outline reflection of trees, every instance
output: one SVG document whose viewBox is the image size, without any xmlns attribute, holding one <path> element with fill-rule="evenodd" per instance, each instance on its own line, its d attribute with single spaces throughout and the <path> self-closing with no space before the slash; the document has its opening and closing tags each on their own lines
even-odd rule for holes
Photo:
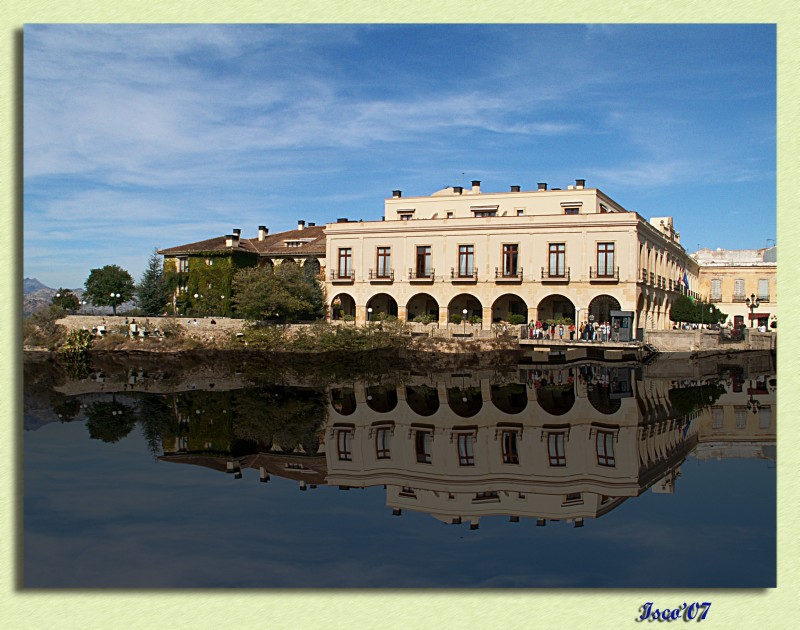
<svg viewBox="0 0 800 630">
<path fill-rule="evenodd" d="M 718 399 L 726 391 L 724 385 L 717 383 L 704 385 L 670 389 L 668 393 L 670 403 L 674 411 L 681 415 L 686 415 L 706 406 L 713 405 Z"/>
<path fill-rule="evenodd" d="M 53 411 L 58 417 L 61 422 L 70 422 L 81 412 L 81 404 L 79 398 L 65 398 L 63 401 L 57 404 L 53 407 Z"/>
<path fill-rule="evenodd" d="M 114 443 L 129 435 L 136 423 L 137 417 L 133 408 L 117 401 L 98 401 L 91 404 L 86 411 L 87 420 L 86 425 L 92 439 L 97 439 L 110 443 Z"/>
<path fill-rule="evenodd" d="M 169 434 L 175 421 L 174 410 L 164 397 L 156 395 L 145 395 L 138 402 L 137 410 L 139 422 L 150 451 L 155 459 L 163 452 L 163 437 Z"/>
<path fill-rule="evenodd" d="M 324 393 L 320 391 L 277 386 L 279 387 L 246 390 L 248 395 L 237 395 L 235 403 L 235 419 L 234 433 L 238 439 L 253 441 L 260 449 L 269 450 L 275 443 L 283 452 L 291 452 L 299 446 L 303 447 L 307 454 L 315 454 L 319 446 L 318 431 L 326 421 Z"/>
</svg>

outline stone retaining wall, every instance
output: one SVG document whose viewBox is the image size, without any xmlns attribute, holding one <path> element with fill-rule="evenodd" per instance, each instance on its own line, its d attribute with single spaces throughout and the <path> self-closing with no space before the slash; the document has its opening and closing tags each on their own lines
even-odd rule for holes
<svg viewBox="0 0 800 630">
<path fill-rule="evenodd" d="M 645 331 L 645 342 L 651 344 L 661 352 L 690 352 L 724 350 L 732 351 L 755 350 L 769 350 L 776 349 L 776 333 L 760 333 L 756 330 L 746 329 L 743 340 L 739 342 L 720 342 L 720 331 L 702 330 L 680 330 L 658 331 L 649 330 Z"/>
<path fill-rule="evenodd" d="M 151 332 L 157 328 L 162 329 L 167 325 L 177 324 L 184 328 L 189 336 L 207 339 L 240 331 L 245 324 L 244 320 L 228 318 L 200 318 L 146 317 L 105 316 L 71 315 L 56 321 L 56 323 L 64 326 L 69 330 L 86 328 L 90 330 L 104 324 L 109 331 L 124 327 L 134 321 L 140 326 Z"/>
</svg>

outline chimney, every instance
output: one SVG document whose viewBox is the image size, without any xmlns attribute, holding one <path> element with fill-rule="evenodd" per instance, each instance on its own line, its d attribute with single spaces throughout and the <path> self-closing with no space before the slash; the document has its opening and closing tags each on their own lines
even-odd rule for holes
<svg viewBox="0 0 800 630">
<path fill-rule="evenodd" d="M 233 231 L 233 233 L 237 238 L 237 239 L 239 238 L 241 233 L 241 229 L 235 228 L 231 231 Z"/>
<path fill-rule="evenodd" d="M 576 189 L 584 189 L 585 185 L 585 179 L 576 179 L 576 185 L 575 183 Z"/>
<path fill-rule="evenodd" d="M 463 193 L 463 187 L 459 186 L 454 186 L 453 189 L 454 189 L 454 193 L 460 195 Z"/>
<path fill-rule="evenodd" d="M 538 191 L 546 191 L 547 189 L 547 183 L 540 182 L 539 184 L 538 182 Z"/>
<path fill-rule="evenodd" d="M 226 242 L 226 247 L 232 248 L 234 247 L 238 247 L 239 243 L 239 234 L 231 234 L 225 236 Z"/>
<path fill-rule="evenodd" d="M 520 192 L 520 186 L 516 185 L 512 185 L 510 188 L 510 191 L 513 192 Z"/>
<path fill-rule="evenodd" d="M 472 193 L 476 194 L 480 193 L 480 186 L 481 182 L 478 180 L 472 180 Z"/>
<path fill-rule="evenodd" d="M 258 226 L 258 240 L 263 242 L 268 234 L 268 229 L 266 226 L 260 225 L 262 226 Z"/>
<path fill-rule="evenodd" d="M 337 218 L 337 223 L 347 223 L 348 221 L 348 219 L 346 218 Z"/>
<path fill-rule="evenodd" d="M 395 198 L 401 198 L 402 196 L 402 191 L 400 190 L 396 190 L 392 191 L 392 197 Z"/>
<path fill-rule="evenodd" d="M 316 225 L 316 223 L 314 222 L 309 222 L 308 225 L 308 227 L 315 227 Z"/>
<path fill-rule="evenodd" d="M 305 221 L 303 220 L 299 220 L 297 225 L 297 229 L 298 231 L 302 231 L 304 229 L 305 225 Z"/>
</svg>

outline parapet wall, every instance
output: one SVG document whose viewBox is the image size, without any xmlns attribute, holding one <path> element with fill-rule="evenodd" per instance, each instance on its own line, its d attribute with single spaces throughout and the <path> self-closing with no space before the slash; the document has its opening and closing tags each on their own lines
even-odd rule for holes
<svg viewBox="0 0 800 630">
<path fill-rule="evenodd" d="M 752 350 L 771 350 L 776 349 L 777 333 L 760 333 L 754 330 L 746 329 L 743 340 L 739 342 L 720 342 L 720 332 L 708 330 L 675 330 L 661 331 L 649 330 L 645 331 L 645 342 L 651 344 L 661 352 L 689 352 L 723 350 L 735 351 Z"/>
<path fill-rule="evenodd" d="M 177 324 L 185 328 L 189 336 L 195 336 L 204 338 L 213 337 L 219 334 L 227 334 L 240 331 L 245 324 L 244 320 L 218 317 L 212 318 L 146 317 L 104 316 L 70 315 L 57 321 L 57 324 L 63 325 L 69 330 L 85 328 L 91 330 L 101 325 L 105 325 L 109 329 L 115 329 L 126 326 L 135 321 L 140 327 L 146 328 L 148 332 L 152 332 L 157 328 L 162 329 L 168 324 Z"/>
</svg>

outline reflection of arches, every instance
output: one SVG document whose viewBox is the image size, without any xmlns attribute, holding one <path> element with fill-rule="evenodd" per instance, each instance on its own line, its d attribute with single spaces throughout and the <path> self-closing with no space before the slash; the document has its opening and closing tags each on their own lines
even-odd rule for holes
<svg viewBox="0 0 800 630">
<path fill-rule="evenodd" d="M 467 310 L 467 317 L 477 317 L 482 318 L 482 303 L 476 298 L 469 294 L 459 294 L 452 299 L 448 306 L 449 318 L 456 314 L 463 317 L 463 309 Z"/>
<path fill-rule="evenodd" d="M 482 397 L 480 387 L 474 386 L 462 388 L 448 388 L 447 393 L 448 403 L 452 411 L 457 415 L 463 417 L 469 417 L 473 416 L 479 412 L 482 406 Z"/>
<path fill-rule="evenodd" d="M 575 400 L 574 390 L 572 384 L 564 384 L 560 385 L 554 384 L 541 386 L 537 392 L 537 400 L 542 408 L 550 414 L 556 416 L 566 414 L 572 407 Z"/>
<path fill-rule="evenodd" d="M 518 296 L 513 294 L 504 294 L 496 299 L 492 306 L 492 322 L 507 321 L 511 315 L 522 315 L 527 323 L 527 306 L 524 300 Z"/>
<path fill-rule="evenodd" d="M 392 316 L 396 317 L 398 313 L 398 308 L 396 300 L 388 294 L 384 293 L 380 293 L 375 295 L 367 301 L 367 309 L 372 308 L 371 319 L 381 319 L 377 316 L 381 314 L 385 316 Z"/>
<path fill-rule="evenodd" d="M 331 319 L 335 320 L 339 320 L 346 316 L 355 317 L 355 301 L 349 294 L 341 293 L 336 295 L 331 302 Z"/>
<path fill-rule="evenodd" d="M 366 401 L 370 409 L 379 413 L 387 413 L 391 411 L 396 407 L 398 399 L 396 389 L 393 387 L 379 385 L 366 387 Z"/>
<path fill-rule="evenodd" d="M 594 317 L 594 321 L 599 322 L 611 322 L 610 311 L 614 310 L 618 311 L 621 310 L 620 304 L 617 299 L 610 295 L 602 294 L 595 297 L 589 304 L 589 315 Z"/>
<path fill-rule="evenodd" d="M 351 415 L 356 409 L 356 401 L 354 389 L 351 387 L 332 389 L 330 394 L 331 398 L 331 403 L 334 409 L 341 415 Z"/>
<path fill-rule="evenodd" d="M 596 410 L 606 415 L 610 415 L 616 413 L 621 407 L 621 400 L 618 398 L 613 400 L 610 396 L 611 393 L 609 385 L 588 384 L 587 390 L 589 401 Z"/>
<path fill-rule="evenodd" d="M 524 410 L 527 405 L 527 395 L 525 385 L 520 383 L 515 383 L 503 386 L 493 385 L 491 389 L 491 400 L 496 408 L 506 414 L 517 414 Z"/>
<path fill-rule="evenodd" d="M 555 320 L 568 318 L 574 321 L 575 313 L 575 308 L 573 303 L 566 296 L 555 294 L 547 297 L 540 301 L 538 308 L 538 316 L 540 320 Z"/>
<path fill-rule="evenodd" d="M 409 407 L 416 413 L 421 416 L 429 416 L 435 413 L 439 407 L 439 402 L 437 389 L 426 385 L 419 386 L 406 386 L 406 401 Z"/>
<path fill-rule="evenodd" d="M 435 298 L 426 293 L 419 293 L 410 298 L 407 304 L 407 320 L 412 322 L 414 318 L 421 315 L 429 315 L 433 317 L 434 321 L 438 321 L 439 315 L 439 305 Z"/>
</svg>

